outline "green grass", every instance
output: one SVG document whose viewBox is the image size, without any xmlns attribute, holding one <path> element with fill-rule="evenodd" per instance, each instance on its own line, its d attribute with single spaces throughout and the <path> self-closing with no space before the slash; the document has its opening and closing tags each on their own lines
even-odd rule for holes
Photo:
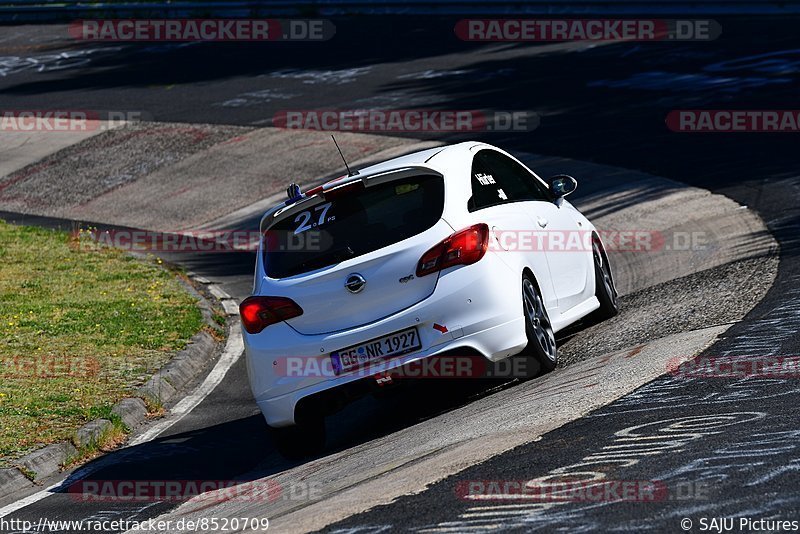
<svg viewBox="0 0 800 534">
<path fill-rule="evenodd" d="M 142 384 L 202 327 L 202 317 L 195 300 L 182 287 L 173 273 L 164 268 L 157 259 L 137 260 L 121 251 L 96 246 L 88 239 L 75 237 L 65 232 L 9 225 L 0 220 L 0 468 L 28 451 L 43 445 L 70 439 L 78 427 L 94 418 L 107 416 L 112 405 Z"/>
</svg>

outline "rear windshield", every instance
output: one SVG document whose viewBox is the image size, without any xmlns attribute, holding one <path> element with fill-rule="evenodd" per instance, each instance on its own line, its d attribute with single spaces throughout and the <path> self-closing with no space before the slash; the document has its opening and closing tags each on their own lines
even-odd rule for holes
<svg viewBox="0 0 800 534">
<path fill-rule="evenodd" d="M 421 175 L 375 185 L 328 200 L 322 199 L 310 204 L 302 211 L 279 220 L 267 231 L 264 249 L 264 262 L 267 275 L 271 278 L 283 278 L 323 268 L 379 249 L 416 235 L 432 227 L 442 216 L 444 200 L 443 178 L 431 175 Z"/>
</svg>

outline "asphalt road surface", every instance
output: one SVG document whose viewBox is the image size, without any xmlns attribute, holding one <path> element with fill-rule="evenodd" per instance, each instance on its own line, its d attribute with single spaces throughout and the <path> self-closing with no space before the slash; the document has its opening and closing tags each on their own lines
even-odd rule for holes
<svg viewBox="0 0 800 534">
<path fill-rule="evenodd" d="M 643 171 L 721 193 L 758 212 L 781 246 L 777 278 L 764 299 L 705 354 L 712 355 L 790 356 L 798 354 L 800 266 L 797 259 L 800 230 L 800 170 L 797 163 L 797 133 L 673 133 L 665 127 L 665 116 L 674 109 L 799 109 L 800 46 L 795 19 L 718 18 L 723 35 L 712 42 L 509 45 L 462 43 L 453 36 L 453 18 L 335 19 L 337 38 L 327 43 L 73 46 L 55 27 L 1 28 L 0 46 L 18 47 L 7 56 L 38 56 L 37 64 L 0 58 L 0 104 L 4 109 L 55 108 L 140 112 L 150 120 L 268 126 L 277 112 L 289 109 L 422 108 L 536 112 L 541 123 L 532 131 L 474 133 L 469 136 L 507 148 L 606 164 Z M 494 528 L 526 530 L 680 530 L 685 517 L 698 524 L 701 517 L 736 516 L 788 520 L 799 519 L 798 424 L 794 408 L 800 399 L 797 377 L 688 379 L 670 375 L 543 437 L 437 483 L 427 490 L 330 526 L 329 531 L 368 532 L 403 530 L 461 532 Z M 269 437 L 250 396 L 241 360 L 209 398 L 159 440 L 132 448 L 92 476 L 108 480 L 153 478 L 227 480 L 255 471 L 263 477 L 291 466 L 272 452 Z M 601 473 L 613 480 L 663 481 L 669 489 L 667 498 L 651 502 L 518 502 L 466 499 L 456 490 L 470 481 L 535 479 L 558 474 Z M 328 451 L 345 450 L 487 394 L 479 388 L 443 399 L 438 395 L 416 396 L 412 404 L 367 402 L 338 419 Z M 154 518 L 176 504 L 78 506 L 66 495 L 53 495 L 13 514 L 25 518 Z M 251 279 L 252 256 L 188 260 L 193 271 L 221 280 L 235 297 L 246 296 Z M 424 138 L 461 139 L 463 135 L 413 134 Z M 52 50 L 67 53 L 59 61 Z"/>
</svg>

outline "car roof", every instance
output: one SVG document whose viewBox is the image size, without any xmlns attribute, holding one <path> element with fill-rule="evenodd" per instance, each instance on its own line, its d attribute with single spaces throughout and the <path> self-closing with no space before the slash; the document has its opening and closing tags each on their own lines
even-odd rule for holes
<svg viewBox="0 0 800 534">
<path fill-rule="evenodd" d="M 439 146 L 408 154 L 384 161 L 359 170 L 359 175 L 369 175 L 410 166 L 423 166 L 435 169 L 437 160 L 442 160 L 446 156 L 451 156 L 461 152 L 466 153 L 472 148 L 477 145 L 483 145 L 481 143 L 470 141 L 455 144 Z"/>
<path fill-rule="evenodd" d="M 474 141 L 467 141 L 449 145 L 443 145 L 411 153 L 384 161 L 358 170 L 358 174 L 351 176 L 341 176 L 324 183 L 322 187 L 331 187 L 334 183 L 338 186 L 378 174 L 412 168 L 429 169 L 443 176 L 447 179 L 450 174 L 450 167 L 454 161 L 468 161 L 471 166 L 472 152 L 476 147 L 498 149 L 490 145 Z M 261 228 L 272 213 L 288 211 L 292 208 L 279 204 L 265 212 L 261 220 Z"/>
</svg>

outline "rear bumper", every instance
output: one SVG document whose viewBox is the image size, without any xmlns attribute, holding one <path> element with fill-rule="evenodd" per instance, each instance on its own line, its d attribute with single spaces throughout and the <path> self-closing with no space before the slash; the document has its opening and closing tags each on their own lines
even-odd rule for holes
<svg viewBox="0 0 800 534">
<path fill-rule="evenodd" d="M 499 360 L 519 352 L 527 343 L 523 318 L 519 273 L 515 273 L 490 251 L 484 259 L 473 265 L 446 270 L 440 276 L 435 290 L 431 296 L 407 309 L 373 323 L 341 332 L 316 335 L 301 335 L 285 323 L 274 324 L 255 336 L 244 332 L 246 359 L 251 388 L 256 401 L 269 424 L 277 427 L 295 424 L 295 410 L 301 399 L 360 380 L 367 376 L 363 370 L 355 370 L 338 375 L 332 373 L 329 353 L 413 326 L 417 327 L 422 345 L 419 351 L 374 363 L 369 368 L 369 375 L 391 370 L 406 364 L 459 348 L 471 349 L 491 360 Z M 434 323 L 446 327 L 446 333 L 434 328 Z"/>
</svg>

